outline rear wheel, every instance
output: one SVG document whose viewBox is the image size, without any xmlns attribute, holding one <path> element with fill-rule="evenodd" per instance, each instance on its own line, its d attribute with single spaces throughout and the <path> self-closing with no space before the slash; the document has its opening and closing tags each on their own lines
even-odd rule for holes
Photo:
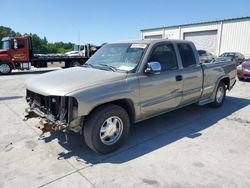
<svg viewBox="0 0 250 188">
<path fill-rule="evenodd" d="M 3 62 L 5 63 L 0 63 L 0 74 L 5 75 L 6 75 L 10 74 L 12 70 L 12 67 L 9 63 L 5 62 L 7 63 Z"/>
<path fill-rule="evenodd" d="M 219 107 L 224 103 L 226 92 L 226 87 L 224 83 L 222 82 L 220 82 L 216 91 L 215 99 L 214 100 L 211 104 L 211 107 L 215 107 L 213 108 Z"/>
<path fill-rule="evenodd" d="M 93 111 L 87 119 L 85 123 L 83 128 L 84 136 L 85 141 L 89 148 L 93 150 L 98 153 L 109 153 L 114 151 L 120 147 L 125 141 L 127 137 L 129 132 L 130 124 L 129 118 L 127 112 L 122 107 L 115 105 L 107 105 L 100 107 Z"/>
<path fill-rule="evenodd" d="M 71 64 L 72 68 L 73 67 L 81 66 L 81 63 L 78 61 L 73 61 Z"/>
</svg>

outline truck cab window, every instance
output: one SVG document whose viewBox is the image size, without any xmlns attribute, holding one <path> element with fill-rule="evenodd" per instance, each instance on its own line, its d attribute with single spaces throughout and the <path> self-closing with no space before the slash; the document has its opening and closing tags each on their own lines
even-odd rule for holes
<svg viewBox="0 0 250 188">
<path fill-rule="evenodd" d="M 182 62 L 182 64 L 184 68 L 187 67 L 194 65 L 196 65 L 196 60 L 194 55 L 193 50 L 189 44 L 185 43 L 181 43 L 177 45 L 179 46 L 178 47 L 180 54 Z"/>
<path fill-rule="evenodd" d="M 176 56 L 173 45 L 171 44 L 160 44 L 153 50 L 151 55 L 149 59 L 149 62 L 153 62 L 155 61 L 160 63 L 161 65 L 162 71 L 178 69 L 178 65 Z"/>
<path fill-rule="evenodd" d="M 17 40 L 17 48 L 19 49 L 20 48 L 24 48 L 24 41 L 22 40 Z"/>
</svg>

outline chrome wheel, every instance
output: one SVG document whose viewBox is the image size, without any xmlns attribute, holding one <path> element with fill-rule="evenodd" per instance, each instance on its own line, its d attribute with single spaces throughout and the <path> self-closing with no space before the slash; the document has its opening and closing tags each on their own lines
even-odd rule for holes
<svg viewBox="0 0 250 188">
<path fill-rule="evenodd" d="M 116 116 L 112 116 L 105 120 L 102 125 L 100 131 L 100 138 L 103 144 L 107 145 L 111 145 L 117 142 L 122 134 L 123 130 L 123 124 L 122 120 L 118 117 Z"/>
<path fill-rule="evenodd" d="M 0 64 L 0 73 L 4 74 L 8 74 L 11 70 L 11 68 L 8 64 L 4 63 L 2 64 Z"/>
<path fill-rule="evenodd" d="M 225 93 L 225 91 L 223 87 L 219 87 L 216 94 L 216 101 L 219 103 L 221 103 L 223 100 Z"/>
</svg>

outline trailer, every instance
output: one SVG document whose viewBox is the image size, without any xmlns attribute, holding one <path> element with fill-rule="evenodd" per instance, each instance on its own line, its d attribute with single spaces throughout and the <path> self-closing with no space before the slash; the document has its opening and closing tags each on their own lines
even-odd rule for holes
<svg viewBox="0 0 250 188">
<path fill-rule="evenodd" d="M 79 66 L 84 64 L 101 46 L 94 46 L 89 44 L 81 46 L 84 51 L 84 55 L 76 54 L 71 55 L 65 54 L 34 54 L 33 49 L 31 37 L 27 36 L 23 37 L 6 37 L 2 39 L 2 49 L 0 49 L 0 74 L 5 75 L 10 74 L 14 69 L 21 70 L 29 70 L 33 66 L 37 68 L 43 67 L 47 67 L 49 62 L 53 63 L 54 62 L 64 62 L 66 68 L 69 67 Z"/>
</svg>

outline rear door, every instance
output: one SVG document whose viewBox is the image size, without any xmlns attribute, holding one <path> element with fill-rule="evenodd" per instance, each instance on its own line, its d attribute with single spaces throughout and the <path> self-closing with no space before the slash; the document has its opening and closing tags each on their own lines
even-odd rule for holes
<svg viewBox="0 0 250 188">
<path fill-rule="evenodd" d="M 193 46 L 189 43 L 178 43 L 177 46 L 182 63 L 183 68 L 181 73 L 183 78 L 183 95 L 181 103 L 183 105 L 187 104 L 192 103 L 199 100 L 200 97 L 202 92 L 203 78 L 203 74 L 201 66 L 199 62 L 197 62 L 196 57 L 194 53 L 195 47 Z"/>
<path fill-rule="evenodd" d="M 181 102 L 183 82 L 181 77 L 179 76 L 181 71 L 179 68 L 175 50 L 173 44 L 168 42 L 169 43 L 161 43 L 156 45 L 152 50 L 151 54 L 150 54 L 147 62 L 155 62 L 155 61 L 160 63 L 162 68 L 160 74 L 154 74 L 148 75 L 144 74 L 139 77 L 140 87 L 140 95 L 141 107 L 142 115 L 146 116 L 150 116 L 161 112 L 170 110 L 178 106 Z"/>
</svg>

